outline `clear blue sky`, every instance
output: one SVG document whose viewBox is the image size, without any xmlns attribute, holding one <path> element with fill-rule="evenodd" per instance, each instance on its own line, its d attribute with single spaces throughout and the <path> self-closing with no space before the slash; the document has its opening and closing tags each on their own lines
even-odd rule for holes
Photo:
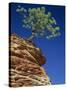
<svg viewBox="0 0 67 90">
<path fill-rule="evenodd" d="M 33 7 L 31 8 L 35 7 L 39 7 L 44 6 L 46 8 L 46 12 L 50 11 L 51 12 L 53 17 L 55 17 L 55 18 L 57 22 L 57 23 L 60 27 L 61 36 L 60 36 L 56 38 L 54 38 L 50 40 L 48 40 L 44 38 L 34 38 L 34 40 L 33 40 L 36 45 L 37 46 L 41 48 L 43 54 L 46 58 L 46 60 L 47 60 L 45 65 L 42 66 L 46 69 L 46 71 L 50 78 L 52 82 L 52 84 L 64 84 L 65 82 L 65 8 L 64 6 L 60 6 L 46 5 L 38 5 L 30 4 L 32 5 L 28 4 L 14 3 L 12 3 L 11 6 L 11 14 L 10 12 L 11 18 L 10 16 L 11 20 L 11 32 L 14 33 L 18 34 L 20 37 L 26 38 L 32 33 L 28 30 L 25 30 L 27 29 L 22 27 L 22 22 L 21 20 L 23 19 L 21 15 L 16 12 L 16 9 L 18 5 L 20 5 L 26 8 Z"/>
</svg>

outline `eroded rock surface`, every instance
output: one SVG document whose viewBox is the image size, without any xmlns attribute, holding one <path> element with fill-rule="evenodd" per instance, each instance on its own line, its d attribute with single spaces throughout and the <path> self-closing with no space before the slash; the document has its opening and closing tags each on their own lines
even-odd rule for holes
<svg viewBox="0 0 67 90">
<path fill-rule="evenodd" d="M 9 86 L 14 87 L 30 86 L 38 86 L 45 85 L 49 85 L 51 84 L 49 78 L 46 73 L 44 69 L 43 69 L 41 65 L 45 64 L 46 59 L 45 58 L 42 54 L 41 50 L 34 45 L 31 41 L 25 40 L 22 38 L 21 38 L 14 34 L 12 34 L 10 38 L 10 54 L 9 59 L 10 57 L 9 64 L 10 62 L 9 69 Z"/>
</svg>

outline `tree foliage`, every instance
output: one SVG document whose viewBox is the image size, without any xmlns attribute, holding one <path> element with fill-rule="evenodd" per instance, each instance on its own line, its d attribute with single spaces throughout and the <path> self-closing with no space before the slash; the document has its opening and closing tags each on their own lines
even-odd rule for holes
<svg viewBox="0 0 67 90">
<path fill-rule="evenodd" d="M 46 10 L 45 7 L 32 8 L 28 8 L 28 9 L 18 6 L 19 7 L 15 10 L 22 15 L 23 19 L 22 18 L 22 23 L 23 27 L 28 28 L 30 30 L 31 30 L 32 33 L 30 37 L 29 38 L 30 40 L 37 36 L 42 36 L 48 39 L 49 39 L 53 37 L 58 37 L 56 36 L 60 35 L 60 31 L 59 33 L 60 28 L 61 27 L 57 26 L 57 23 L 54 17 L 52 17 L 51 12 L 47 12 L 46 14 Z"/>
</svg>

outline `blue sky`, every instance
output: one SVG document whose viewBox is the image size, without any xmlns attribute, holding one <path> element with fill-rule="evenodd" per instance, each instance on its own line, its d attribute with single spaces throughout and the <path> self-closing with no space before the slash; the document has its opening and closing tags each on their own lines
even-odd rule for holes
<svg viewBox="0 0 67 90">
<path fill-rule="evenodd" d="M 45 65 L 42 66 L 45 68 L 45 69 L 51 80 L 52 84 L 64 84 L 65 82 L 65 7 L 63 6 L 45 5 L 41 5 L 29 4 L 16 3 L 12 3 L 11 6 L 11 10 L 10 14 L 11 22 L 10 21 L 11 25 L 11 33 L 15 33 L 19 35 L 21 37 L 25 38 L 30 37 L 28 36 L 32 33 L 28 30 L 25 30 L 27 29 L 22 27 L 22 22 L 21 20 L 23 19 L 21 15 L 16 12 L 16 9 L 18 5 L 22 5 L 21 6 L 26 8 L 33 7 L 31 8 L 35 7 L 39 7 L 44 6 L 46 8 L 46 12 L 50 11 L 51 12 L 53 17 L 56 19 L 57 23 L 60 27 L 61 36 L 54 38 L 50 40 L 48 40 L 44 38 L 34 38 L 33 42 L 35 43 L 37 47 L 41 48 L 43 54 L 46 58 L 46 60 L 47 60 Z"/>
</svg>

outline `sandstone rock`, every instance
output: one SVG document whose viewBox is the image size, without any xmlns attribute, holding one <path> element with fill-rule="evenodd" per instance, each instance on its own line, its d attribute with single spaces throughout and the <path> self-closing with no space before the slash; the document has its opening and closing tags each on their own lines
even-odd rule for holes
<svg viewBox="0 0 67 90">
<path fill-rule="evenodd" d="M 46 60 L 44 56 L 42 54 L 41 50 L 37 47 L 32 42 L 19 37 L 17 35 L 13 34 L 12 34 L 10 38 L 10 50 L 9 48 L 10 52 L 10 56 L 8 57 L 10 57 L 9 64 L 10 62 L 9 71 L 9 86 L 13 87 L 28 86 L 37 86 L 46 85 L 50 85 L 51 83 L 45 71 L 41 66 L 41 65 L 45 64 Z"/>
</svg>

